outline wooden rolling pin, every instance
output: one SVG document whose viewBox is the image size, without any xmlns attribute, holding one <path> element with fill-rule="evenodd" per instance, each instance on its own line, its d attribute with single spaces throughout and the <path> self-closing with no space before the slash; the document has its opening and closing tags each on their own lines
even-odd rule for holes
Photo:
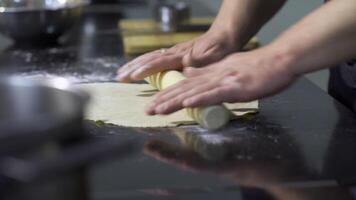
<svg viewBox="0 0 356 200">
<path fill-rule="evenodd" d="M 232 114 L 224 105 L 214 105 L 212 106 L 203 107 L 189 108 L 185 108 L 188 115 L 203 127 L 212 130 L 216 130 L 221 128 L 225 126 L 229 121 Z M 164 71 L 166 72 L 161 72 L 150 76 L 145 78 L 146 81 L 159 90 L 162 90 L 176 83 L 177 83 L 185 78 L 183 74 L 177 71 Z"/>
</svg>

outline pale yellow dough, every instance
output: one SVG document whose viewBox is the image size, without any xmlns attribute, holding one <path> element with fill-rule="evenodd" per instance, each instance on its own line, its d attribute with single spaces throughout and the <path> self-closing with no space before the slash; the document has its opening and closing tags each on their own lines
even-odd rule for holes
<svg viewBox="0 0 356 200">
<path fill-rule="evenodd" d="M 85 118 L 91 120 L 101 120 L 107 123 L 128 127 L 173 127 L 185 124 L 195 124 L 195 122 L 188 116 L 184 110 L 179 111 L 169 115 L 159 116 L 149 116 L 144 113 L 144 108 L 152 99 L 152 95 L 157 92 L 153 87 L 148 84 L 104 83 L 92 83 L 88 84 L 79 84 L 78 87 L 86 91 L 91 95 L 91 99 L 86 109 Z M 225 104 L 229 109 L 233 111 L 234 115 L 239 116 L 249 113 L 257 112 L 258 108 L 258 101 L 252 101 L 254 102 L 245 103 Z"/>
</svg>

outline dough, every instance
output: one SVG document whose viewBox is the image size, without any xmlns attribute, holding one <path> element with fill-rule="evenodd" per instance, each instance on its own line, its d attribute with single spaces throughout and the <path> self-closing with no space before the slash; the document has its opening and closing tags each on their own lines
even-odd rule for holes
<svg viewBox="0 0 356 200">
<path fill-rule="evenodd" d="M 149 116 L 144 113 L 144 108 L 151 100 L 153 95 L 157 92 L 153 87 L 148 84 L 118 83 L 92 83 L 88 84 L 79 84 L 78 87 L 86 91 L 91 95 L 91 99 L 85 113 L 85 118 L 91 120 L 101 120 L 107 123 L 128 127 L 173 127 L 186 124 L 195 124 L 195 122 L 182 110 L 169 115 L 159 116 Z M 226 104 L 226 105 L 237 117 L 248 113 L 253 113 L 257 112 L 258 106 L 258 101 L 248 103 L 244 103 Z"/>
</svg>

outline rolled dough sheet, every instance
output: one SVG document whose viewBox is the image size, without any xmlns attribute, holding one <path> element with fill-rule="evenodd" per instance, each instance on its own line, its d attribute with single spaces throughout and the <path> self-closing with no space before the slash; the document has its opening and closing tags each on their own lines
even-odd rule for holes
<svg viewBox="0 0 356 200">
<path fill-rule="evenodd" d="M 107 123 L 128 127 L 175 127 L 181 125 L 196 124 L 185 112 L 184 110 L 178 111 L 169 115 L 163 115 L 149 116 L 145 114 L 144 109 L 147 104 L 151 101 L 153 96 L 157 92 L 150 84 L 104 83 L 92 83 L 88 84 L 78 84 L 77 87 L 86 91 L 92 96 L 86 110 L 85 117 L 87 119 L 96 121 L 100 120 Z M 243 103 L 225 104 L 236 116 L 241 116 L 250 113 L 255 113 L 258 109 L 258 101 L 255 101 L 247 103 Z"/>
</svg>

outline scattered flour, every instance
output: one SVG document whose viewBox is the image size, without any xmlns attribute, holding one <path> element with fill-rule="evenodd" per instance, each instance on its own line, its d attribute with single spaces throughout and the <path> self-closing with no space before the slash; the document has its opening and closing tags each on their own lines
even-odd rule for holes
<svg viewBox="0 0 356 200">
<path fill-rule="evenodd" d="M 96 73 L 84 74 L 74 73 L 60 74 L 62 75 L 57 74 L 53 74 L 45 72 L 29 72 L 31 73 L 26 72 L 21 74 L 20 75 L 27 78 L 32 78 L 36 79 L 45 78 L 57 78 L 59 77 L 67 79 L 70 82 L 74 84 L 82 83 L 99 82 L 103 82 L 114 81 L 115 77 L 113 75 L 105 73 Z"/>
</svg>

